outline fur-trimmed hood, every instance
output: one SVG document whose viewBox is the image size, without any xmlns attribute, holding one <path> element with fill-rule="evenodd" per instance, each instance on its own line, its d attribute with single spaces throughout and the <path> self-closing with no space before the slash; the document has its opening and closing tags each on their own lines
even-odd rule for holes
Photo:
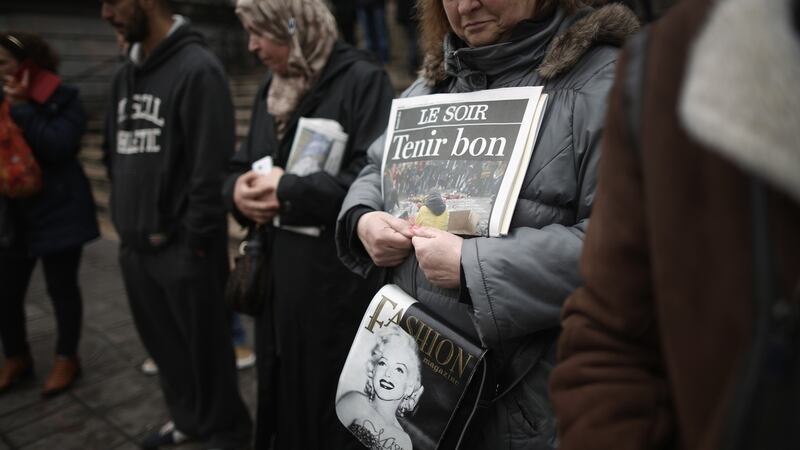
<svg viewBox="0 0 800 450">
<path fill-rule="evenodd" d="M 621 46 L 627 38 L 639 29 L 639 21 L 633 12 L 626 7 L 618 4 L 610 4 L 597 9 L 585 8 L 574 15 L 564 19 L 564 26 L 560 27 L 554 38 L 550 42 L 541 64 L 537 70 L 538 74 L 545 80 L 552 79 L 569 71 L 589 49 L 597 45 Z M 446 45 L 442 45 L 437 52 L 427 54 L 420 72 L 428 85 L 435 85 L 447 78 L 445 59 Z M 445 39 L 458 39 L 451 32 Z"/>
</svg>

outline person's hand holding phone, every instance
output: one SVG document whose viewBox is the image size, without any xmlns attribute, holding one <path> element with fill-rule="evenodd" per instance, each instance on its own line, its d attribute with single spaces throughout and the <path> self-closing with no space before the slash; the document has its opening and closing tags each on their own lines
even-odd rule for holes
<svg viewBox="0 0 800 450">
<path fill-rule="evenodd" d="M 60 77 L 55 73 L 49 70 L 44 69 L 29 59 L 21 63 L 15 75 L 10 77 L 5 77 L 4 87 L 4 91 L 12 106 L 23 103 L 32 102 L 43 104 L 49 99 L 61 83 Z"/>
<path fill-rule="evenodd" d="M 28 102 L 29 97 L 28 95 L 30 83 L 30 74 L 28 70 L 25 70 L 13 76 L 10 75 L 5 77 L 3 87 L 4 94 L 10 105 L 13 106 Z"/>
</svg>

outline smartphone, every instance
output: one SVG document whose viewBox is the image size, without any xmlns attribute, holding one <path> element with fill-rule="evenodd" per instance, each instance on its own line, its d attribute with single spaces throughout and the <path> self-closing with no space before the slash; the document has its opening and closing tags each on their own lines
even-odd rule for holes
<svg viewBox="0 0 800 450">
<path fill-rule="evenodd" d="M 46 102 L 61 83 L 60 77 L 56 74 L 39 66 L 30 59 L 26 59 L 20 64 L 15 77 L 17 80 L 21 80 L 26 72 L 28 73 L 28 88 L 27 93 L 29 98 L 40 104 Z"/>
<path fill-rule="evenodd" d="M 256 161 L 252 165 L 252 170 L 257 173 L 264 175 L 268 174 L 272 170 L 273 166 L 272 156 L 266 156 Z"/>
</svg>

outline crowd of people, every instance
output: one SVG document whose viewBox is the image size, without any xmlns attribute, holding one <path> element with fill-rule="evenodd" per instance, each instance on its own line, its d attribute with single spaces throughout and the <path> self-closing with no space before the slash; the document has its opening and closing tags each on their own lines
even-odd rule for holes
<svg viewBox="0 0 800 450">
<path fill-rule="evenodd" d="M 383 283 L 393 283 L 488 351 L 495 390 L 470 424 L 462 449 L 794 449 L 800 412 L 800 240 L 800 95 L 794 85 L 800 70 L 800 0 L 682 0 L 644 30 L 634 12 L 618 2 L 567 0 L 398 0 L 420 53 L 409 53 L 409 63 L 420 75 L 401 97 L 541 85 L 549 101 L 507 236 L 470 237 L 447 233 L 443 195 L 426 189 L 417 224 L 390 214 L 398 199 L 383 201 L 381 166 L 393 89 L 384 66 L 389 57 L 384 1 L 333 2 L 334 12 L 321 0 L 236 0 L 235 11 L 248 38 L 248 48 L 264 65 L 265 75 L 253 102 L 248 135 L 236 150 L 234 111 L 225 71 L 187 17 L 174 14 L 170 0 L 102 0 L 100 16 L 114 28 L 126 56 L 110 83 L 102 147 L 111 185 L 110 214 L 120 239 L 119 264 L 137 331 L 150 357 L 147 370 L 158 374 L 170 420 L 142 439 L 141 448 L 152 449 L 198 440 L 221 449 L 382 448 L 380 431 L 357 420 L 365 407 L 398 437 L 391 448 L 412 450 L 412 440 L 399 419 L 412 413 L 422 393 L 416 345 L 398 326 L 379 339 L 367 366 L 367 388 L 337 397 L 339 375 L 367 304 Z M 81 373 L 77 352 L 83 305 L 77 276 L 83 246 L 99 235 L 89 183 L 77 158 L 87 120 L 76 88 L 61 83 L 42 101 L 31 93 L 31 67 L 56 74 L 59 58 L 36 34 L 0 33 L 1 100 L 42 170 L 43 189 L 25 199 L 0 195 L 0 330 L 5 359 L 0 372 L 0 395 L 31 375 L 34 365 L 26 339 L 24 299 L 34 265 L 40 259 L 59 328 L 54 364 L 41 392 L 48 397 L 66 391 Z M 256 318 L 257 415 L 252 420 L 237 385 L 235 343 L 241 343 L 241 328 L 223 298 L 229 272 L 227 214 L 260 236 L 265 248 L 263 308 Z M 297 175 L 286 168 L 300 117 L 336 121 L 348 136 L 339 171 Z M 354 48 L 351 13 L 366 25 L 363 36 L 369 52 Z M 394 345 L 408 354 L 396 362 L 383 353 Z M 402 387 L 390 396 L 375 376 Z M 253 167 L 267 156 L 273 165 L 266 173 Z M 348 414 L 344 426 L 334 409 L 337 402 Z M 464 183 L 480 182 L 482 169 Z M 298 227 L 314 227 L 316 234 L 298 232 Z"/>
</svg>

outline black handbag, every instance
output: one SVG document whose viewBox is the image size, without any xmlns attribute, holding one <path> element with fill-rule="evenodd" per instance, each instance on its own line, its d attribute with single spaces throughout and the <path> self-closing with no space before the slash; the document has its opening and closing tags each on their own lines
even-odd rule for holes
<svg viewBox="0 0 800 450">
<path fill-rule="evenodd" d="M 260 315 L 266 302 L 268 286 L 267 260 L 267 253 L 268 233 L 260 227 L 250 227 L 245 238 L 239 245 L 233 269 L 226 284 L 225 297 L 227 303 L 234 311 L 256 317 Z"/>
<path fill-rule="evenodd" d="M 482 347 L 394 285 L 385 285 L 375 296 L 364 314 L 341 374 L 337 391 L 336 410 L 340 422 L 367 448 L 412 448 L 416 450 L 457 449 L 469 439 L 469 426 L 494 395 L 493 374 L 487 360 L 488 350 Z M 394 420 L 377 412 L 393 410 L 401 429 L 393 426 Z"/>
</svg>

